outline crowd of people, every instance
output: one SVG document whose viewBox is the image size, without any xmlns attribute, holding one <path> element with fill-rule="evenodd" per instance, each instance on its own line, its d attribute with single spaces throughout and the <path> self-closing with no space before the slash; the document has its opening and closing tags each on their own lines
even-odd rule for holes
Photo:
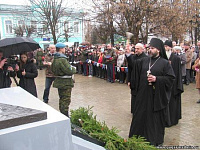
<svg viewBox="0 0 200 150">
<path fill-rule="evenodd" d="M 46 75 L 44 92 L 43 97 L 43 102 L 48 103 L 49 99 L 49 93 L 51 85 L 58 88 L 59 98 L 59 109 L 64 115 L 69 116 L 69 107 L 71 100 L 71 92 L 74 85 L 73 74 L 77 73 L 89 77 L 95 77 L 103 79 L 110 83 L 118 82 L 120 84 L 126 83 L 130 87 L 131 95 L 131 102 L 130 111 L 133 115 L 129 136 L 130 138 L 134 135 L 145 137 L 152 145 L 158 146 L 164 142 L 164 135 L 165 127 L 170 127 L 177 124 L 181 118 L 181 95 L 184 91 L 183 88 L 183 84 L 188 85 L 193 82 L 195 82 L 200 95 L 200 57 L 199 53 L 200 49 L 200 41 L 198 41 L 196 46 L 186 41 L 177 45 L 175 41 L 167 40 L 164 42 L 156 38 L 152 38 L 149 44 L 144 44 L 140 43 L 127 45 L 120 44 L 113 46 L 110 44 L 92 45 L 88 44 L 77 47 L 68 47 L 62 43 L 58 43 L 55 45 L 50 45 L 47 49 L 47 53 L 45 53 L 40 49 L 34 52 L 24 52 L 20 54 L 19 59 L 15 65 L 7 65 L 7 59 L 3 57 L 3 52 L 0 51 L 0 88 L 11 87 L 11 77 L 15 78 L 17 76 L 19 79 L 19 86 L 21 87 L 36 97 L 37 97 L 36 85 L 34 80 L 38 75 L 38 69 L 46 68 Z M 200 103 L 199 99 L 196 103 Z M 143 95 L 144 92 L 148 94 Z"/>
<path fill-rule="evenodd" d="M 82 46 L 74 50 L 73 48 L 66 48 L 66 55 L 68 58 L 69 62 L 77 67 L 77 73 L 82 74 L 89 77 L 98 77 L 107 80 L 112 83 L 119 80 L 119 83 L 129 83 L 130 77 L 130 73 L 128 76 L 128 69 L 132 69 L 128 65 L 127 60 L 125 56 L 125 49 L 126 49 L 124 45 L 117 45 L 111 48 L 110 49 L 110 44 L 107 45 L 104 44 L 96 46 L 89 46 L 91 45 Z M 169 56 L 172 52 L 181 58 L 182 78 L 184 84 L 188 85 L 193 82 L 195 82 L 195 76 L 196 72 L 192 68 L 196 59 L 198 58 L 199 52 L 200 42 L 197 43 L 198 46 L 192 45 L 188 42 L 181 43 L 178 45 L 173 41 L 169 47 L 166 47 L 166 53 L 167 51 Z M 140 45 L 139 50 L 135 45 L 131 44 L 131 53 L 136 57 L 148 56 L 149 49 L 148 45 Z"/>
</svg>

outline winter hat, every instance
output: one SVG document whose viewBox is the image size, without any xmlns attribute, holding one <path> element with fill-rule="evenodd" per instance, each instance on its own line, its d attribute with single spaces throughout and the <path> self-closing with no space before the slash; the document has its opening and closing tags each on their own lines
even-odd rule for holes
<svg viewBox="0 0 200 150">
<path fill-rule="evenodd" d="M 172 41 L 168 40 L 166 40 L 164 44 L 165 45 L 166 45 L 172 48 L 173 46 L 172 45 Z"/>
<path fill-rule="evenodd" d="M 177 46 L 173 47 L 173 49 L 182 51 L 182 48 L 180 46 Z"/>
</svg>

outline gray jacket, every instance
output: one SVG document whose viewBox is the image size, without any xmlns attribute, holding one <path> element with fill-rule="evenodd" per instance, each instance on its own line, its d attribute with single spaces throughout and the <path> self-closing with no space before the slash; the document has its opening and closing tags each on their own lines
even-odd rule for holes
<svg viewBox="0 0 200 150">
<path fill-rule="evenodd" d="M 186 57 L 185 53 L 178 54 L 179 58 L 180 56 L 181 61 L 182 75 L 182 76 L 186 76 Z"/>
<path fill-rule="evenodd" d="M 117 66 L 120 67 L 123 65 L 125 58 L 125 54 L 120 54 L 122 55 L 119 54 L 117 58 Z"/>
<path fill-rule="evenodd" d="M 194 52 L 193 53 L 192 63 L 194 63 L 197 58 L 197 54 L 198 53 Z"/>
</svg>

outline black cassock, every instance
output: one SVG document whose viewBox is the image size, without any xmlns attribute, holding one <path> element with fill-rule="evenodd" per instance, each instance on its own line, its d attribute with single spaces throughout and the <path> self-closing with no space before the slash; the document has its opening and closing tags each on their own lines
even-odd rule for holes
<svg viewBox="0 0 200 150">
<path fill-rule="evenodd" d="M 132 77 L 131 74 L 132 76 L 132 69 L 133 71 L 135 70 L 131 67 L 135 67 L 134 66 L 130 64 L 130 66 L 128 63 L 128 78 L 127 79 L 129 83 L 130 81 L 131 95 L 131 113 L 134 113 L 134 109 L 135 99 L 136 93 L 134 89 L 132 89 L 132 82 L 131 84 L 132 78 L 134 78 L 134 73 Z M 137 54 L 133 55 L 128 56 L 133 60 L 131 61 L 135 61 L 144 57 L 148 57 L 147 56 L 144 52 L 142 53 L 138 56 Z"/>
<path fill-rule="evenodd" d="M 168 117 L 167 113 L 168 105 L 170 98 L 171 94 L 172 86 L 175 76 L 172 68 L 167 59 L 159 58 L 153 58 L 147 57 L 140 59 L 136 61 L 132 61 L 129 57 L 127 59 L 129 64 L 134 65 L 134 74 L 131 75 L 134 77 L 131 82 L 134 83 L 133 87 L 136 92 L 135 106 L 134 111 L 133 117 L 130 129 L 129 137 L 132 137 L 134 135 L 145 137 L 152 145 L 158 145 L 164 143 L 164 135 L 166 122 L 168 122 Z M 150 58 L 151 60 L 151 64 L 154 64 L 151 70 L 152 75 L 156 76 L 156 81 L 153 85 L 149 85 L 147 79 L 147 73 L 149 66 Z M 157 60 L 155 64 L 154 63 Z"/>
<path fill-rule="evenodd" d="M 169 127 L 178 124 L 178 120 L 181 119 L 181 94 L 182 94 L 184 90 L 183 89 L 182 76 L 181 61 L 179 57 L 173 53 L 172 53 L 169 59 L 171 61 L 171 65 L 173 69 L 175 76 L 175 80 L 173 85 L 172 90 L 171 96 L 169 104 L 169 114 L 170 121 L 167 125 L 167 127 Z"/>
</svg>

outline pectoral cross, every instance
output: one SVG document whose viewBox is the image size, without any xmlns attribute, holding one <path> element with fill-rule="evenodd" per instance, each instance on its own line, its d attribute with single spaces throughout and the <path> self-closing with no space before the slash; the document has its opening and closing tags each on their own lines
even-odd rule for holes
<svg viewBox="0 0 200 150">
<path fill-rule="evenodd" d="M 147 72 L 147 78 L 151 73 L 151 71 L 149 69 Z"/>
<path fill-rule="evenodd" d="M 150 68 L 147 72 L 147 78 L 151 73 Z M 148 85 L 152 85 L 151 81 L 150 83 L 149 81 Z"/>
</svg>

